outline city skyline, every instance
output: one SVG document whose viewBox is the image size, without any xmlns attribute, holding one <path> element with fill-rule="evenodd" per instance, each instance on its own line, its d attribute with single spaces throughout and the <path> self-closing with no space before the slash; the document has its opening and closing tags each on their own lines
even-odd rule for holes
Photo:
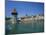
<svg viewBox="0 0 46 35">
<path fill-rule="evenodd" d="M 6 13 L 5 11 L 6 16 L 12 16 L 11 13 L 13 8 L 16 8 L 17 14 L 18 12 L 18 17 L 21 17 L 26 15 L 27 14 L 29 16 L 40 14 L 44 14 L 44 3 L 40 3 L 30 2 L 26 2 L 14 1 L 15 2 L 11 1 L 8 1 L 6 4 L 6 8 L 5 6 L 6 10 Z"/>
</svg>

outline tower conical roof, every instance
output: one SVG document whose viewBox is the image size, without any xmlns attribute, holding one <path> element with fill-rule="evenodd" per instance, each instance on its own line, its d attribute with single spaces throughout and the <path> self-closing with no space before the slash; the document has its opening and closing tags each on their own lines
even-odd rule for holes
<svg viewBox="0 0 46 35">
<path fill-rule="evenodd" d="M 14 8 L 12 12 L 15 13 L 16 13 L 16 9 Z"/>
</svg>

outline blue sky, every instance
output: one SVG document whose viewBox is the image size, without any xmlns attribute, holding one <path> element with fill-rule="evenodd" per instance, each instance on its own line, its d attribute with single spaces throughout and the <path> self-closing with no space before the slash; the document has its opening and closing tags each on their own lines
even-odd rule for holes
<svg viewBox="0 0 46 35">
<path fill-rule="evenodd" d="M 44 5 L 45 4 L 41 3 L 29 2 L 25 2 L 13 1 L 8 1 L 7 3 L 6 1 L 5 8 L 6 8 L 5 11 L 5 15 L 8 16 L 12 16 L 11 13 L 13 8 L 16 8 L 16 10 L 18 13 L 18 17 L 21 17 L 26 15 L 27 14 L 29 16 L 40 14 L 43 14 L 44 12 Z"/>
</svg>

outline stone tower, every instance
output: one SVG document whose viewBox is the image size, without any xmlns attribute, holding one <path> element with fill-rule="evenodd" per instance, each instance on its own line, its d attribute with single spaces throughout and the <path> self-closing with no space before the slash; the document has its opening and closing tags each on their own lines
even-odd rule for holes
<svg viewBox="0 0 46 35">
<path fill-rule="evenodd" d="M 12 19 L 13 17 L 12 22 L 12 24 L 16 24 L 17 22 L 17 17 L 18 13 L 17 13 L 15 8 L 14 8 L 11 14 L 12 14 Z"/>
</svg>

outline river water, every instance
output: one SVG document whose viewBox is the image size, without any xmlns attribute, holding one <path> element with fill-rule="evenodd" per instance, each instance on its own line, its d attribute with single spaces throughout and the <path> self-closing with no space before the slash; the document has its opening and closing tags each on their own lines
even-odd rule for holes
<svg viewBox="0 0 46 35">
<path fill-rule="evenodd" d="M 21 33 L 21 34 L 24 33 L 31 33 L 40 32 L 44 32 L 44 20 L 36 20 L 38 21 L 33 21 L 30 23 L 25 23 L 27 24 L 21 23 L 17 23 L 16 25 L 8 24 L 6 26 L 6 33 L 13 34 L 18 33 L 16 34 Z"/>
</svg>

